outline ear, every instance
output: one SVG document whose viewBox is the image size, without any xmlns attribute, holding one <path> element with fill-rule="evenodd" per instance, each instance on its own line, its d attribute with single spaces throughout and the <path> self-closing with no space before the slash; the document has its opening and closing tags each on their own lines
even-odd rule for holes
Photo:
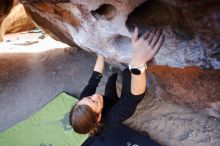
<svg viewBox="0 0 220 146">
<path fill-rule="evenodd" d="M 101 120 L 101 115 L 102 117 L 101 113 L 101 111 L 98 115 L 98 122 L 102 121 Z"/>
</svg>

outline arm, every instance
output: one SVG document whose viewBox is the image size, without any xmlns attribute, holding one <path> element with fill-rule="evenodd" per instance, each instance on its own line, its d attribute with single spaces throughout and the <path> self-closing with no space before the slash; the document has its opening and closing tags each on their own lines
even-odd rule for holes
<svg viewBox="0 0 220 146">
<path fill-rule="evenodd" d="M 96 63 L 94 69 L 94 71 L 99 72 L 101 74 L 103 74 L 105 62 L 105 58 L 103 56 L 99 55 L 97 57 Z"/>
<path fill-rule="evenodd" d="M 129 74 L 130 76 L 129 75 L 130 82 L 127 88 L 129 88 L 129 92 L 124 95 L 121 99 L 112 109 L 107 118 L 106 124 L 111 127 L 118 123 L 122 122 L 133 114 L 136 108 L 136 107 L 143 97 L 144 97 L 146 88 L 146 76 L 145 72 L 144 72 L 139 75 Z M 139 67 L 144 66 L 145 63 L 154 57 L 156 53 L 162 44 L 164 39 L 164 37 L 161 32 L 162 31 L 154 31 L 150 33 L 146 33 L 138 39 L 138 32 L 137 27 L 132 35 L 132 58 L 130 64 L 133 66 Z"/>
<path fill-rule="evenodd" d="M 163 35 L 161 30 L 153 31 L 151 33 L 147 33 L 143 34 L 144 35 L 139 38 L 138 37 L 138 30 L 136 27 L 135 30 L 133 34 L 132 35 L 132 58 L 130 63 L 132 66 L 136 66 L 139 67 L 144 66 L 144 64 L 153 58 L 158 51 L 162 44 L 164 39 L 164 35 Z M 137 75 L 131 74 L 131 93 L 134 95 L 138 95 L 143 93 L 144 91 L 145 93 L 146 85 L 146 73 L 144 72 L 139 75 Z"/>
<path fill-rule="evenodd" d="M 102 77 L 103 72 L 104 68 L 104 57 L 100 55 L 98 55 L 94 69 L 92 75 L 89 80 L 88 84 L 87 85 L 83 90 L 81 93 L 80 98 L 81 100 L 84 97 L 90 96 L 96 92 L 96 89 Z"/>
</svg>

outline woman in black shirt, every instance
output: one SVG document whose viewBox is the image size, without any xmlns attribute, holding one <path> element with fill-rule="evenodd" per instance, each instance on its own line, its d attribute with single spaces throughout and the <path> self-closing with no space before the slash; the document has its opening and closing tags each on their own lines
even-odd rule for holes
<svg viewBox="0 0 220 146">
<path fill-rule="evenodd" d="M 102 133 L 106 129 L 110 129 L 119 124 L 129 117 L 133 114 L 135 110 L 137 105 L 145 95 L 146 83 L 146 76 L 145 72 L 146 68 L 146 62 L 153 58 L 156 53 L 159 49 L 163 42 L 164 36 L 161 30 L 154 30 L 149 33 L 145 33 L 138 39 L 138 30 L 137 27 L 132 35 L 132 56 L 130 64 L 128 68 L 123 71 L 123 79 L 122 90 L 120 98 L 118 98 L 116 90 L 116 85 L 117 73 L 110 76 L 105 89 L 105 95 L 103 96 L 94 92 L 96 92 L 96 88 L 101 79 L 104 68 L 104 57 L 99 55 L 96 62 L 93 73 L 87 85 L 82 92 L 80 97 L 80 101 L 75 105 L 71 108 L 69 119 L 70 119 L 70 123 L 73 128 L 77 133 L 84 134 L 96 135 Z"/>
</svg>

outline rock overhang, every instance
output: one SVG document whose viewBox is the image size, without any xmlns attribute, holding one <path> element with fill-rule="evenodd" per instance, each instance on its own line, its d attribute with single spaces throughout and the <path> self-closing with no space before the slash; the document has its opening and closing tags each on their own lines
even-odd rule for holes
<svg viewBox="0 0 220 146">
<path fill-rule="evenodd" d="M 155 57 L 153 63 L 159 65 L 165 65 L 173 67 L 182 68 L 190 66 L 195 66 L 208 69 L 220 69 L 220 60 L 219 56 L 220 50 L 219 39 L 220 34 L 219 30 L 220 22 L 219 16 L 220 6 L 216 0 L 199 2 L 181 1 L 174 1 L 172 2 L 164 0 L 138 0 L 134 1 L 126 0 L 114 0 L 98 1 L 94 0 L 90 1 L 77 0 L 65 1 L 60 0 L 56 1 L 44 2 L 30 1 L 26 0 L 25 7 L 28 12 L 33 19 L 39 26 L 45 29 L 50 29 L 49 32 L 53 34 L 62 41 L 71 45 L 77 45 L 83 49 L 89 51 L 97 52 L 102 54 L 107 57 L 123 63 L 129 63 L 131 55 L 131 50 L 130 39 L 134 26 L 138 27 L 141 33 L 145 31 L 150 31 L 154 28 L 160 28 L 164 30 L 165 37 L 165 41 L 159 52 Z M 44 24 L 40 23 L 37 19 L 44 19 Z"/>
<path fill-rule="evenodd" d="M 150 103 L 143 103 L 143 112 L 149 112 L 148 116 L 140 114 L 141 130 L 145 130 L 151 135 L 155 131 L 156 138 L 160 139 L 163 137 L 167 138 L 170 134 L 170 128 L 179 129 L 173 132 L 177 138 L 170 137 L 165 143 L 168 145 L 191 145 L 186 142 L 178 139 L 178 131 L 182 131 L 184 136 L 186 128 L 192 129 L 196 131 L 194 137 L 189 137 L 189 141 L 196 145 L 200 140 L 202 145 L 209 145 L 213 143 L 209 139 L 217 139 L 216 143 L 220 143 L 218 137 L 216 138 L 216 132 L 218 134 L 220 111 L 220 95 L 219 91 L 220 83 L 219 60 L 219 0 L 187 1 L 168 0 L 146 1 L 106 0 L 102 2 L 98 1 L 74 0 L 76 1 L 48 0 L 44 1 L 34 0 L 30 1 L 26 0 L 25 6 L 27 11 L 36 23 L 54 37 L 72 46 L 77 45 L 85 50 L 101 53 L 108 58 L 116 60 L 120 62 L 128 63 L 130 59 L 131 48 L 130 43 L 131 33 L 136 25 L 141 32 L 150 31 L 154 28 L 163 28 L 166 39 L 163 46 L 149 66 L 147 71 L 148 81 L 147 79 L 148 93 L 153 99 L 144 98 L 161 107 L 160 102 L 173 103 L 183 105 L 171 110 L 169 104 L 160 109 L 153 106 L 153 111 L 147 107 L 153 105 Z M 196 111 L 205 111 L 207 115 L 203 118 L 199 119 L 194 122 L 199 128 L 192 125 L 192 119 L 199 115 Z M 164 121 L 160 118 L 155 118 L 155 113 L 158 113 L 160 117 L 168 116 L 163 127 L 167 127 L 167 133 L 161 130 L 161 126 Z M 194 108 L 192 116 L 181 111 L 185 107 L 190 111 Z M 175 121 L 181 121 L 180 127 L 175 127 Z M 208 121 L 212 127 L 212 131 L 207 125 Z M 156 126 L 152 125 L 150 120 L 157 124 Z M 144 127 L 150 121 L 149 128 Z M 205 138 L 202 138 L 196 134 L 202 134 Z M 150 18 L 146 21 L 141 19 L 142 18 Z M 167 109 L 166 115 L 162 112 Z M 161 10 L 157 12 L 158 6 Z M 177 142 L 170 142 L 170 139 Z M 136 118 L 133 123 L 137 122 Z M 213 122 L 209 121 L 213 118 Z M 206 130 L 207 134 L 203 134 Z M 159 135 L 164 133 L 164 136 Z M 204 139 L 208 140 L 204 142 Z"/>
</svg>

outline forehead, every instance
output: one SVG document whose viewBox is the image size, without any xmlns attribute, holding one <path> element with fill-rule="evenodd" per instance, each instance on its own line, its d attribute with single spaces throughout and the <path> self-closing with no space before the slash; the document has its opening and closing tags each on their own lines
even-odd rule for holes
<svg viewBox="0 0 220 146">
<path fill-rule="evenodd" d="M 86 104 L 87 106 L 90 102 L 90 99 L 86 97 L 82 99 L 78 102 L 78 105 Z"/>
<path fill-rule="evenodd" d="M 86 97 L 84 98 L 78 102 L 78 105 L 86 105 L 90 107 L 94 112 L 96 108 L 96 107 L 93 103 L 90 98 Z"/>
</svg>

